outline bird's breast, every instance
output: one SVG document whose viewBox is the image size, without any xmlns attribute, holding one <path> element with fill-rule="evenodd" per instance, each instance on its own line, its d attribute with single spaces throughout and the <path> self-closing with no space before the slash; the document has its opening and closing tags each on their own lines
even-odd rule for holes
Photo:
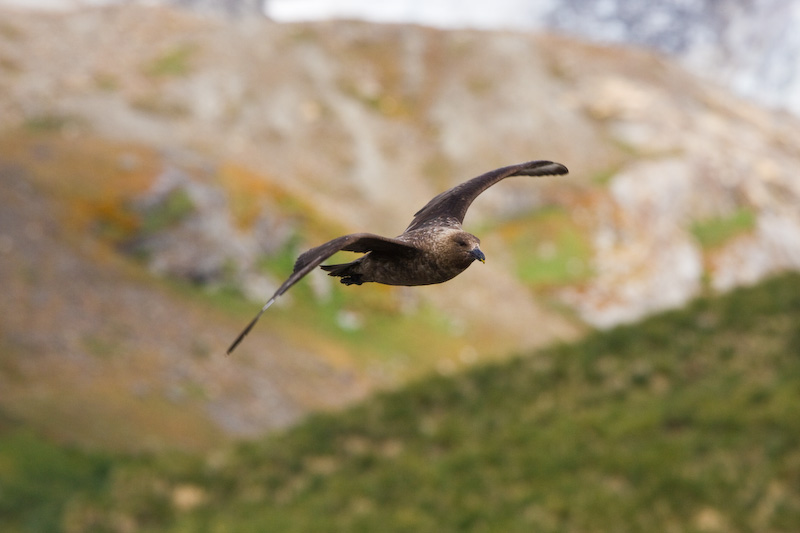
<svg viewBox="0 0 800 533">
<path fill-rule="evenodd" d="M 362 268 L 364 280 L 390 285 L 412 286 L 438 284 L 449 280 L 461 273 L 469 264 L 462 267 L 450 265 L 442 265 L 435 256 L 424 254 L 401 258 L 385 258 L 373 252 L 363 258 Z"/>
</svg>

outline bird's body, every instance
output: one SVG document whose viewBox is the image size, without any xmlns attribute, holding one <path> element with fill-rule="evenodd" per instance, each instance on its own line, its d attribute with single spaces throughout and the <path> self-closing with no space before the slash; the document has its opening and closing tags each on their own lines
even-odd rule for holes
<svg viewBox="0 0 800 533">
<path fill-rule="evenodd" d="M 483 254 L 475 251 L 480 241 L 476 237 L 462 230 L 446 227 L 433 227 L 409 231 L 395 238 L 399 241 L 408 244 L 413 248 L 405 252 L 390 252 L 372 251 L 352 262 L 338 265 L 321 265 L 322 270 L 329 271 L 329 275 L 340 277 L 342 283 L 348 285 L 375 282 L 388 285 L 412 286 L 436 284 L 448 281 L 465 270 L 476 259 L 482 260 Z"/>
<path fill-rule="evenodd" d="M 476 260 L 484 262 L 485 257 L 479 246 L 481 240 L 461 228 L 468 207 L 476 197 L 490 186 L 507 177 L 519 175 L 537 176 L 565 174 L 569 171 L 562 165 L 548 161 L 532 161 L 527 163 L 501 168 L 474 178 L 438 195 L 416 213 L 411 223 L 403 233 L 393 238 L 366 233 L 344 235 L 304 252 L 298 257 L 292 273 L 231 345 L 227 352 L 231 353 L 252 328 L 265 310 L 281 295 L 304 276 L 338 251 L 352 251 L 366 254 L 349 263 L 321 266 L 329 275 L 339 277 L 342 284 L 351 285 L 372 282 L 390 285 L 413 286 L 436 284 L 450 280 L 462 272 Z"/>
</svg>

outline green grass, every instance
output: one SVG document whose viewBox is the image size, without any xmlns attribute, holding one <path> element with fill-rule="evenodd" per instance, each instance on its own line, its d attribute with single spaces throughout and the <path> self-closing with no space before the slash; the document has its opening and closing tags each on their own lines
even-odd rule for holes
<svg viewBox="0 0 800 533">
<path fill-rule="evenodd" d="M 389 382 L 402 381 L 409 377 L 424 374 L 435 368 L 436 358 L 426 356 L 429 350 L 438 353 L 456 353 L 464 341 L 453 334 L 448 319 L 431 306 L 423 306 L 412 313 L 403 312 L 388 292 L 393 290 L 372 285 L 360 290 L 356 287 L 345 287 L 332 278 L 325 281 L 330 284 L 330 292 L 324 300 L 314 296 L 308 283 L 301 283 L 293 288 L 292 302 L 275 311 L 270 318 L 275 327 L 298 338 L 316 337 L 320 349 L 335 346 L 346 351 L 348 357 L 356 367 L 392 374 L 386 376 Z M 308 331 L 308 324 L 314 324 L 313 333 Z"/>
<path fill-rule="evenodd" d="M 436 368 L 437 358 L 428 356 L 429 352 L 457 354 L 467 342 L 448 317 L 430 305 L 421 305 L 412 313 L 404 312 L 392 291 L 399 289 L 370 284 L 363 287 L 346 287 L 333 278 L 327 278 L 329 293 L 323 297 L 315 294 L 308 280 L 303 280 L 269 310 L 269 318 L 259 322 L 258 328 L 277 330 L 282 335 L 318 352 L 321 357 L 329 356 L 339 363 L 346 357 L 346 363 L 360 370 L 379 373 L 374 378 L 386 383 L 396 383 L 425 374 Z M 264 303 L 247 300 L 237 286 L 229 283 L 213 290 L 203 289 L 192 283 L 170 280 L 164 285 L 183 297 L 239 317 L 243 327 Z M 288 276 L 299 253 L 291 238 L 285 247 L 269 257 L 262 257 L 258 268 L 271 273 L 277 281 Z M 351 260 L 356 256 L 346 252 L 332 257 L 330 262 Z M 353 324 L 346 323 L 347 316 L 356 318 Z"/>
<path fill-rule="evenodd" d="M 259 269 L 278 278 L 288 277 L 289 273 L 293 271 L 294 265 L 298 257 L 304 250 L 300 250 L 300 238 L 297 233 L 293 233 L 282 247 L 270 254 L 266 254 L 261 256 L 258 262 Z"/>
<path fill-rule="evenodd" d="M 23 431 L 16 429 L 0 434 L 0 530 L 7 532 L 20 531 L 59 531 L 68 503 L 79 493 L 80 497 L 93 498 L 99 497 L 107 482 L 112 464 L 110 457 L 97 453 L 92 454 L 56 445 Z"/>
<path fill-rule="evenodd" d="M 533 288 L 578 283 L 591 277 L 591 262 L 592 250 L 583 230 L 572 221 L 568 212 L 561 208 L 548 208 L 535 211 L 527 216 L 507 222 L 498 229 L 500 233 L 507 241 L 514 254 L 517 274 L 520 280 Z"/>
<path fill-rule="evenodd" d="M 755 228 L 756 222 L 756 214 L 749 208 L 743 207 L 726 216 L 720 217 L 715 217 L 695 222 L 692 226 L 692 232 L 703 248 L 708 249 L 714 248 L 720 246 L 732 238 L 751 231 Z"/>
<path fill-rule="evenodd" d="M 667 313 L 634 325 L 592 334 L 580 343 L 558 346 L 504 363 L 484 366 L 450 378 L 429 377 L 396 392 L 384 393 L 341 413 L 315 415 L 285 433 L 200 456 L 176 455 L 120 459 L 100 475 L 77 479 L 70 494 L 50 490 L 43 477 L 26 480 L 34 497 L 27 500 L 63 512 L 60 524 L 69 524 L 69 531 L 235 531 L 326 532 L 330 531 L 641 532 L 667 531 L 794 532 L 800 528 L 800 275 L 790 274 L 718 298 L 698 300 L 684 310 Z M 73 458 L 47 446 L 42 452 L 57 475 Z M 0 465 L 14 464 L 22 448 L 0 448 Z M 35 516 L 33 509 L 17 504 L 14 517 Z M 183 501 L 177 496 L 187 492 L 196 496 Z"/>
</svg>

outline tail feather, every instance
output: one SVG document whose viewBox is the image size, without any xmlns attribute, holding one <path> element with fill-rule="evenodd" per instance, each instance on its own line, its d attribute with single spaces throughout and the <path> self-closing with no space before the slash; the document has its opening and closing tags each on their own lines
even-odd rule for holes
<svg viewBox="0 0 800 533">
<path fill-rule="evenodd" d="M 362 275 L 357 269 L 358 260 L 349 263 L 329 265 L 321 265 L 322 269 L 328 272 L 330 276 L 341 277 L 340 282 L 346 285 L 360 285 L 363 283 L 362 279 Z"/>
<path fill-rule="evenodd" d="M 343 277 L 349 274 L 348 270 L 352 265 L 352 263 L 345 263 L 341 264 L 325 265 L 320 265 L 320 268 L 328 272 L 330 276 L 334 276 Z"/>
</svg>

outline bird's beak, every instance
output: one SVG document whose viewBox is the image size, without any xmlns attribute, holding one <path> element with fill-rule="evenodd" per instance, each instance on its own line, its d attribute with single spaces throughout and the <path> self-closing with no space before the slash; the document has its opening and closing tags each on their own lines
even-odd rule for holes
<svg viewBox="0 0 800 533">
<path fill-rule="evenodd" d="M 477 246 L 471 250 L 470 253 L 474 258 L 478 260 L 482 263 L 485 263 L 485 259 L 486 259 L 484 254 Z"/>
</svg>

